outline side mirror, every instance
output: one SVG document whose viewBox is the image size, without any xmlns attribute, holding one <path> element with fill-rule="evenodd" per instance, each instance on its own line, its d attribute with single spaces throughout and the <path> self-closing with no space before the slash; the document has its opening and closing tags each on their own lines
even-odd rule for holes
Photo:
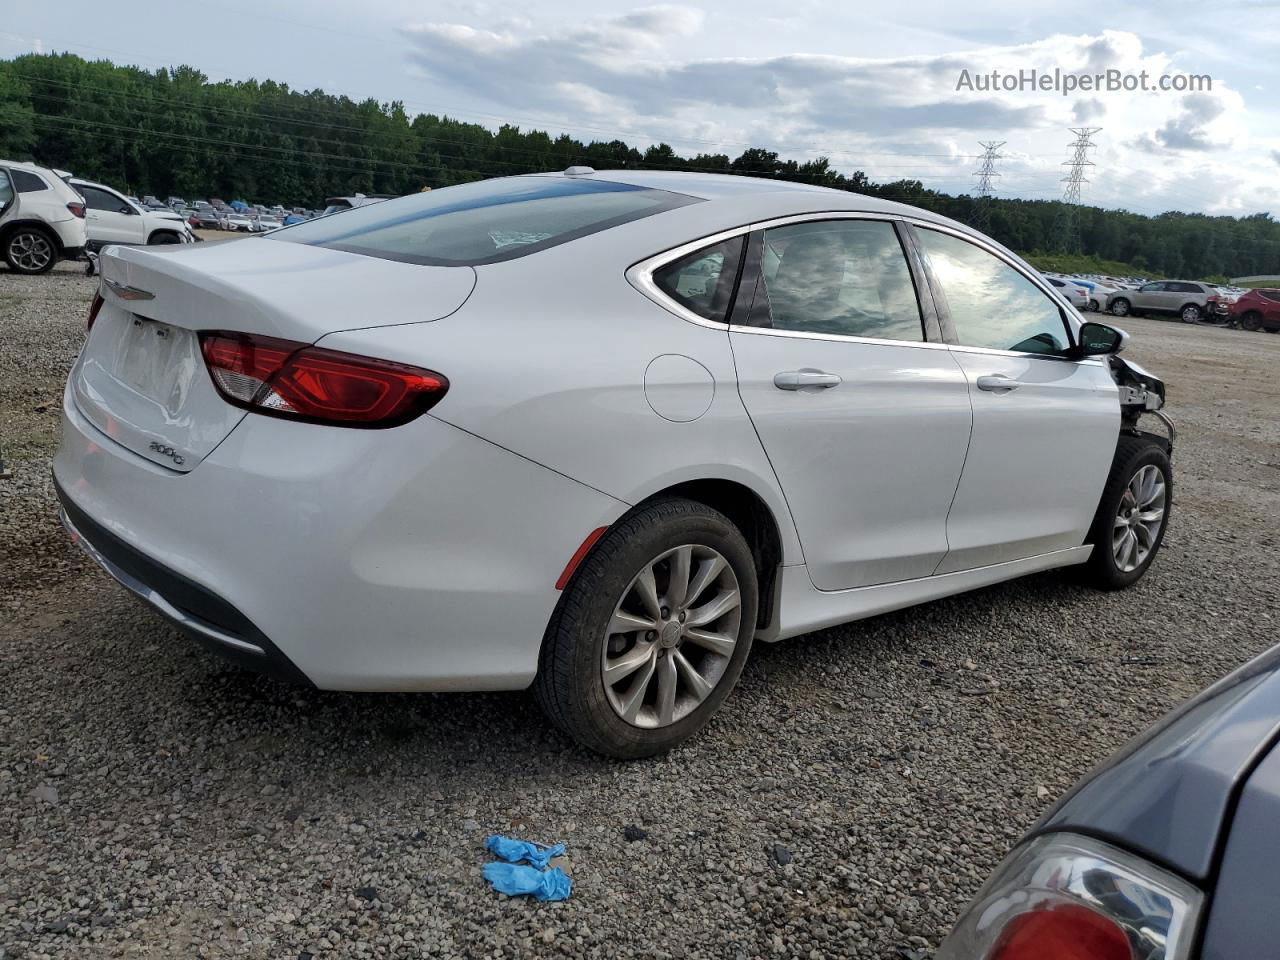
<svg viewBox="0 0 1280 960">
<path fill-rule="evenodd" d="M 1093 356 L 1109 356 L 1121 352 L 1127 344 L 1130 335 L 1120 329 L 1100 323 L 1090 321 L 1083 324 L 1079 329 L 1077 353 L 1082 357 Z"/>
</svg>

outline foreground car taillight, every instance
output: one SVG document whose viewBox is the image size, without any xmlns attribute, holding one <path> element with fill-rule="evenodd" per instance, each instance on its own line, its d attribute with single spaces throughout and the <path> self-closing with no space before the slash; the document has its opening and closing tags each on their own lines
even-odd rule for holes
<svg viewBox="0 0 1280 960">
<path fill-rule="evenodd" d="M 966 910 L 936 956 L 936 960 L 1188 960 L 1203 896 L 1195 887 L 1180 878 L 1133 855 L 1091 838 L 1069 834 L 1050 834 L 1020 847 L 1005 861 Z"/>
<path fill-rule="evenodd" d="M 316 423 L 380 429 L 405 423 L 434 406 L 447 392 L 448 380 L 439 373 L 403 364 L 320 348 L 299 342 L 232 332 L 201 332 L 200 337 L 203 354 L 216 389 L 228 402 L 259 413 Z"/>
<path fill-rule="evenodd" d="M 95 293 L 88 316 L 86 330 L 91 330 L 104 303 L 104 300 L 100 293 Z"/>
</svg>

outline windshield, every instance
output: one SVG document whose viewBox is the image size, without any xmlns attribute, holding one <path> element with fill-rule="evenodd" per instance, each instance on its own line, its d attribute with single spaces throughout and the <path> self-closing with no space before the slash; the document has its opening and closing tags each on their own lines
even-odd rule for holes
<svg viewBox="0 0 1280 960">
<path fill-rule="evenodd" d="M 272 239 L 314 245 L 398 261 L 434 265 L 478 265 L 512 259 L 646 216 L 698 201 L 692 196 L 618 183 L 561 177 L 529 176 L 481 181 L 403 197 L 346 211 L 339 217 L 328 217 L 293 226 L 274 234 Z"/>
</svg>

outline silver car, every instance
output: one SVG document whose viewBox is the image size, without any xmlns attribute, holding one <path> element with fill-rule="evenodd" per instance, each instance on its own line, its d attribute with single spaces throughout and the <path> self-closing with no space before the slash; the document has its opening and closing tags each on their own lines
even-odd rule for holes
<svg viewBox="0 0 1280 960">
<path fill-rule="evenodd" d="M 1218 296 L 1217 290 L 1210 285 L 1199 282 L 1172 280 L 1163 280 L 1144 284 L 1133 290 L 1120 290 L 1108 297 L 1106 305 L 1107 311 L 1117 316 L 1148 313 L 1180 317 L 1184 322 L 1193 323 L 1198 322 L 1211 312 L 1210 299 Z"/>
</svg>

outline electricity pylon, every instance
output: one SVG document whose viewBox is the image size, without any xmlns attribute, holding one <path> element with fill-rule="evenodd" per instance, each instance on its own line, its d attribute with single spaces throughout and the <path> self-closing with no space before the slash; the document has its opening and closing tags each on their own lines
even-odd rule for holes
<svg viewBox="0 0 1280 960">
<path fill-rule="evenodd" d="M 1068 174 L 1061 179 L 1065 185 L 1062 198 L 1063 208 L 1056 233 L 1062 250 L 1073 253 L 1079 251 L 1081 245 L 1078 222 L 1075 209 L 1080 205 L 1082 185 L 1089 182 L 1085 175 L 1085 168 L 1096 166 L 1089 158 L 1089 151 L 1096 147 L 1091 138 L 1103 128 L 1069 128 L 1076 138 L 1070 145 L 1072 151 L 1071 158 L 1063 163 L 1068 169 Z"/>
<path fill-rule="evenodd" d="M 981 168 L 973 174 L 978 178 L 975 194 L 976 198 L 972 226 L 983 233 L 988 232 L 990 228 L 990 210 L 994 191 L 993 178 L 1000 176 L 995 170 L 995 162 L 1003 157 L 998 151 L 1008 141 L 979 142 L 984 149 Z"/>
</svg>

